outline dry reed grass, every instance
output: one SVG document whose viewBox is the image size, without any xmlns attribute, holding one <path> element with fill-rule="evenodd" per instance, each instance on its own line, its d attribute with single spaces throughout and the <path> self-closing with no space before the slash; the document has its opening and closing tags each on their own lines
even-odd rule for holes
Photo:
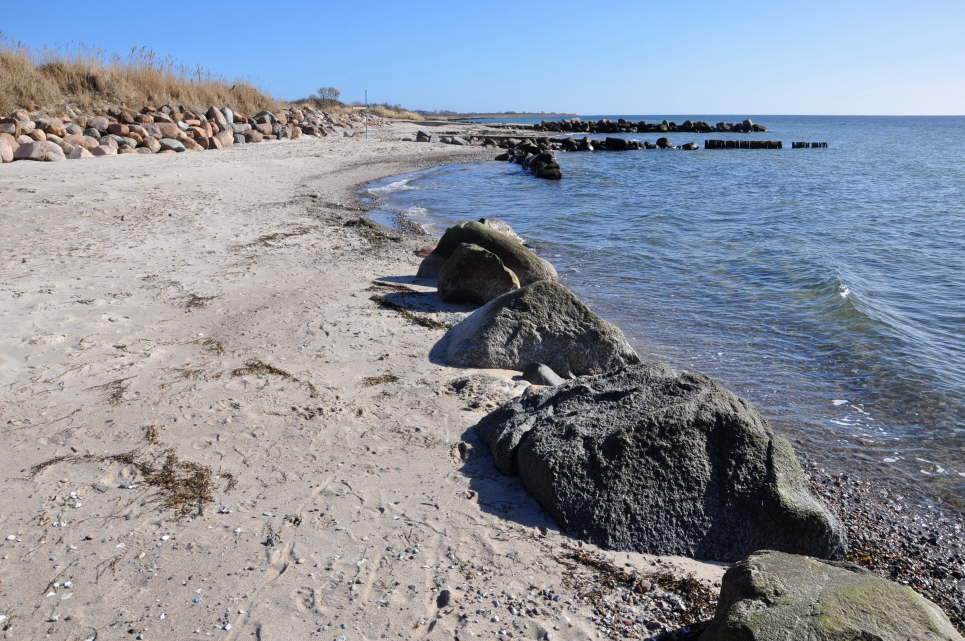
<svg viewBox="0 0 965 641">
<path fill-rule="evenodd" d="M 160 57 L 145 47 L 133 47 L 125 57 L 105 55 L 103 51 L 83 47 L 72 53 L 51 49 L 31 50 L 22 44 L 9 41 L 0 32 L 0 114 L 5 115 L 17 109 L 46 112 L 56 115 L 66 114 L 71 107 L 83 112 L 98 111 L 110 105 L 136 110 L 146 105 L 158 106 L 168 104 L 202 108 L 212 105 L 227 106 L 240 113 L 254 113 L 263 109 L 277 109 L 280 103 L 245 81 L 230 82 L 199 67 L 191 68 L 176 63 L 173 59 Z"/>
<path fill-rule="evenodd" d="M 402 108 L 394 107 L 390 107 L 378 105 L 368 107 L 368 111 L 378 116 L 385 118 L 412 120 L 424 120 L 423 116 L 417 113 Z"/>
</svg>

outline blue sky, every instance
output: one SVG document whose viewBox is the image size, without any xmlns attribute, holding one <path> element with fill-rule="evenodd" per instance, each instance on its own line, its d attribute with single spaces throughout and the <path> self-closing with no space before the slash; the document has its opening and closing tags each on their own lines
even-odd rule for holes
<svg viewBox="0 0 965 641">
<path fill-rule="evenodd" d="M 120 53 L 141 45 L 191 66 L 198 64 L 229 78 L 244 78 L 280 99 L 295 99 L 326 85 L 338 87 L 346 100 L 368 98 L 422 109 L 560 111 L 588 114 L 965 114 L 965 0 L 906 2 L 849 0 L 637 2 L 470 2 L 279 2 L 138 3 L 72 2 L 33 2 L 22 20 L 5 20 L 4 36 L 28 45 L 69 48 L 81 43 Z"/>
</svg>

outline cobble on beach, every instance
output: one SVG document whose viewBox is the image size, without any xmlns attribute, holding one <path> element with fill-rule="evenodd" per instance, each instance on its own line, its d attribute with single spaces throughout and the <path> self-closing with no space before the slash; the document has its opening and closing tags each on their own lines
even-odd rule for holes
<svg viewBox="0 0 965 641">
<path fill-rule="evenodd" d="M 871 570 L 880 576 L 911 587 L 940 606 L 959 631 L 965 631 L 965 520 L 962 514 L 939 505 L 907 500 L 897 488 L 852 474 L 830 473 L 801 456 L 817 493 L 836 511 L 847 529 L 850 551 L 847 559 Z"/>
</svg>

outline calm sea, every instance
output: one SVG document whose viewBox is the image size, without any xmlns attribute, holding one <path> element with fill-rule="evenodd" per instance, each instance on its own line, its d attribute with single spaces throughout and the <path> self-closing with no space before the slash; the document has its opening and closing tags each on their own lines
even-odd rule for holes
<svg viewBox="0 0 965 641">
<path fill-rule="evenodd" d="M 960 508 L 965 503 L 965 117 L 856 117 L 750 116 L 770 129 L 760 134 L 669 134 L 673 144 L 716 138 L 825 141 L 829 149 L 790 150 L 637 151 L 557 154 L 565 178 L 559 182 L 540 180 L 505 162 L 447 166 L 379 181 L 367 187 L 380 209 L 373 214 L 382 223 L 401 213 L 436 235 L 459 219 L 504 218 L 558 269 L 564 282 L 601 315 L 620 326 L 643 355 L 713 376 L 756 404 L 772 424 L 812 458 L 831 469 L 899 483 Z M 612 119 L 739 121 L 744 117 L 635 115 Z M 658 135 L 627 136 L 654 141 Z"/>
</svg>

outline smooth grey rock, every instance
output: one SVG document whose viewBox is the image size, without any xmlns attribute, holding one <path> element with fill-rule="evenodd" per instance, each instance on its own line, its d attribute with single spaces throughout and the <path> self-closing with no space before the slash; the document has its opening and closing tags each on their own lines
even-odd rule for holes
<svg viewBox="0 0 965 641">
<path fill-rule="evenodd" d="M 439 258 L 448 258 L 461 243 L 477 245 L 495 254 L 501 259 L 505 266 L 514 272 L 522 286 L 541 280 L 558 280 L 558 275 L 552 264 L 540 258 L 526 247 L 507 236 L 476 221 L 464 221 L 446 230 L 436 247 L 420 266 L 418 273 L 419 277 L 435 278 L 444 263 Z"/>
<path fill-rule="evenodd" d="M 523 379 L 535 385 L 552 386 L 563 384 L 565 380 L 549 367 L 541 363 L 532 363 L 523 370 Z"/>
<path fill-rule="evenodd" d="M 161 150 L 172 150 L 176 152 L 182 152 L 187 151 L 183 143 L 177 140 L 169 138 L 163 138 L 159 140 Z"/>
<path fill-rule="evenodd" d="M 518 288 L 520 284 L 516 274 L 506 267 L 497 255 L 475 244 L 461 244 L 446 261 L 439 273 L 437 284 L 440 297 L 446 302 L 467 302 L 482 305 L 503 294 Z"/>
<path fill-rule="evenodd" d="M 618 328 L 598 317 L 567 288 L 553 281 L 538 281 L 521 289 L 510 292 L 490 301 L 450 330 L 446 336 L 446 361 L 453 366 L 523 370 L 527 365 L 536 362 L 544 363 L 565 376 L 597 373 L 639 362 L 639 358 Z"/>
<path fill-rule="evenodd" d="M 84 135 L 97 139 L 101 139 L 102 135 L 101 133 L 97 128 L 89 127 L 84 130 Z"/>
<path fill-rule="evenodd" d="M 227 124 L 230 125 L 234 122 L 234 112 L 228 107 L 222 107 L 221 111 L 225 119 Z"/>
<path fill-rule="evenodd" d="M 235 123 L 230 126 L 235 134 L 242 134 L 252 129 L 251 125 L 247 123 Z"/>
<path fill-rule="evenodd" d="M 715 619 L 699 641 L 782 641 L 798 639 L 816 641 L 963 641 L 963 636 L 958 633 L 940 608 L 908 587 L 884 579 L 849 563 L 827 563 L 814 558 L 772 551 L 761 551 L 731 567 L 724 576 Z"/>
<path fill-rule="evenodd" d="M 842 524 L 810 490 L 808 482 L 787 441 L 775 435 L 753 407 L 705 376 L 688 373 L 679 375 L 663 364 L 638 364 L 597 376 L 584 377 L 526 395 L 489 414 L 476 426 L 482 439 L 488 444 L 500 472 L 519 475 L 528 491 L 563 529 L 578 537 L 609 548 L 656 554 L 675 554 L 720 561 L 735 561 L 758 549 L 767 548 L 840 559 L 848 548 Z"/>
<path fill-rule="evenodd" d="M 246 139 L 244 135 L 242 134 L 236 134 L 233 136 L 234 144 L 242 144 L 246 143 Z"/>
<path fill-rule="evenodd" d="M 495 218 L 481 218 L 478 222 L 494 230 L 503 234 L 512 240 L 520 244 L 525 245 L 524 239 L 515 232 L 509 223 L 501 219 Z"/>
</svg>

